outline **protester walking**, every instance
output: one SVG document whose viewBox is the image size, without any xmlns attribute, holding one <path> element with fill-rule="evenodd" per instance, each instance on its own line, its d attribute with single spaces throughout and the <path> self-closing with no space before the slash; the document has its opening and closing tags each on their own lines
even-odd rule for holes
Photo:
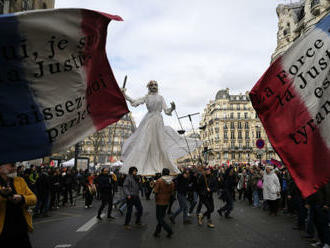
<svg viewBox="0 0 330 248">
<path fill-rule="evenodd" d="M 167 237 L 170 238 L 173 234 L 173 232 L 170 226 L 166 223 L 164 219 L 165 217 L 167 208 L 170 201 L 171 195 L 173 195 L 175 188 L 175 186 L 171 176 L 169 176 L 170 172 L 169 169 L 165 168 L 162 171 L 162 177 L 157 180 L 154 186 L 155 199 L 156 205 L 156 216 L 158 224 L 157 225 L 154 234 L 155 238 L 160 236 L 161 229 L 164 228 L 167 233 Z"/>
<path fill-rule="evenodd" d="M 207 210 L 206 211 L 203 215 L 199 214 L 198 217 L 198 224 L 201 225 L 203 224 L 203 220 L 206 216 L 207 218 L 207 225 L 210 229 L 215 227 L 211 219 L 211 214 L 213 213 L 214 209 L 214 204 L 213 193 L 216 192 L 217 188 L 217 183 L 216 179 L 211 173 L 211 172 L 210 168 L 206 167 L 204 170 L 203 175 L 200 176 L 198 182 L 199 196 L 200 194 L 201 203 L 204 204 Z"/>
<path fill-rule="evenodd" d="M 100 175 L 97 177 L 96 181 L 97 181 L 100 193 L 101 200 L 102 202 L 100 207 L 98 211 L 97 219 L 102 220 L 101 215 L 102 212 L 106 205 L 108 205 L 107 216 L 108 219 L 113 219 L 115 218 L 111 215 L 112 211 L 113 200 L 112 183 L 112 178 L 109 174 L 109 169 L 107 168 L 103 168 Z"/>
<path fill-rule="evenodd" d="M 190 175 L 189 170 L 185 170 L 182 174 L 179 174 L 175 180 L 176 189 L 177 193 L 177 198 L 179 205 L 179 207 L 169 218 L 172 223 L 175 224 L 175 219 L 182 211 L 183 213 L 183 223 L 186 224 L 191 224 L 191 220 L 188 217 L 188 203 L 187 196 L 189 189 L 189 185 Z"/>
<path fill-rule="evenodd" d="M 217 211 L 221 217 L 222 216 L 224 215 L 221 213 L 225 212 L 225 218 L 229 219 L 233 217 L 230 216 L 230 214 L 234 207 L 233 202 L 233 194 L 236 184 L 235 176 L 234 173 L 234 169 L 233 167 L 229 167 L 226 171 L 224 176 L 223 195 L 222 197 L 225 202 L 226 202 L 225 206 L 224 206 Z"/>
<path fill-rule="evenodd" d="M 135 224 L 138 226 L 142 226 L 141 219 L 143 212 L 143 208 L 139 195 L 139 180 L 137 174 L 137 168 L 135 167 L 130 167 L 129 170 L 129 174 L 125 179 L 123 186 L 123 190 L 126 197 L 127 204 L 127 208 L 125 222 L 124 227 L 129 230 L 131 229 L 131 228 L 130 224 L 133 207 L 134 205 L 136 209 L 136 219 Z"/>
</svg>

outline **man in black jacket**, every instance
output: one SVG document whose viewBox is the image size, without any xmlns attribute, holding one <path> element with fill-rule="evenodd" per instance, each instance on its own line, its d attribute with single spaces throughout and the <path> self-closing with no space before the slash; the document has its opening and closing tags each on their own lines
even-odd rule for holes
<svg viewBox="0 0 330 248">
<path fill-rule="evenodd" d="M 68 168 L 66 173 L 65 174 L 62 178 L 63 188 L 64 188 L 63 195 L 63 206 L 67 206 L 66 205 L 68 201 L 68 197 L 70 197 L 71 208 L 72 207 L 74 206 L 73 199 L 73 191 L 72 193 L 74 182 L 74 176 L 73 176 L 71 168 Z"/>
<path fill-rule="evenodd" d="M 106 205 L 108 205 L 107 218 L 111 219 L 115 218 L 111 215 L 113 202 L 112 187 L 112 178 L 109 174 L 109 169 L 107 168 L 103 168 L 100 175 L 96 178 L 97 182 L 100 192 L 101 201 L 102 201 L 101 205 L 98 211 L 97 219 L 102 220 L 101 215 L 102 212 Z"/>
<path fill-rule="evenodd" d="M 234 172 L 234 168 L 233 167 L 229 167 L 226 171 L 224 177 L 224 182 L 223 199 L 226 203 L 226 205 L 218 210 L 219 215 L 222 216 L 222 212 L 225 212 L 225 217 L 227 218 L 231 218 L 230 214 L 233 209 L 233 194 L 236 184 Z"/>
<path fill-rule="evenodd" d="M 204 217 L 207 217 L 208 223 L 209 224 L 207 224 L 209 228 L 214 228 L 214 224 L 213 224 L 211 219 L 211 215 L 214 210 L 214 205 L 213 194 L 217 189 L 217 183 L 216 179 L 211 173 L 211 172 L 210 168 L 206 167 L 205 167 L 202 175 L 200 175 L 198 182 L 198 187 L 200 198 L 201 203 L 205 205 L 207 209 L 205 213 L 203 215 L 199 214 L 198 217 L 198 224 L 201 225 Z"/>
<path fill-rule="evenodd" d="M 189 220 L 188 215 L 188 203 L 187 196 L 189 189 L 190 175 L 188 170 L 186 170 L 182 172 L 184 173 L 178 175 L 175 181 L 176 190 L 177 192 L 177 197 L 179 205 L 179 207 L 175 213 L 169 218 L 174 225 L 176 216 L 183 212 L 183 223 L 186 224 L 191 224 L 191 220 Z"/>
</svg>

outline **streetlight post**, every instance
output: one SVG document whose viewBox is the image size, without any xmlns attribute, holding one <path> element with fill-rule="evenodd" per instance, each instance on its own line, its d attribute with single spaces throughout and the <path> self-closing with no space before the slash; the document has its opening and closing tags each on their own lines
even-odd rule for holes
<svg viewBox="0 0 330 248">
<path fill-rule="evenodd" d="M 79 142 L 75 144 L 75 148 L 74 159 L 74 167 L 76 171 L 77 168 L 77 159 L 79 155 L 80 151 L 80 144 Z"/>
</svg>

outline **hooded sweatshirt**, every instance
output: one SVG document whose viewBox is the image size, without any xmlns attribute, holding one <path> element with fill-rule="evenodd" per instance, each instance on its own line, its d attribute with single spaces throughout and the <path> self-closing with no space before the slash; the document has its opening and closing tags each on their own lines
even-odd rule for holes
<svg viewBox="0 0 330 248">
<path fill-rule="evenodd" d="M 264 200 L 276 200 L 280 198 L 281 186 L 278 178 L 274 171 L 271 171 L 268 175 L 265 170 L 263 178 L 263 196 Z"/>
<path fill-rule="evenodd" d="M 175 187 L 174 183 L 171 176 L 163 176 L 157 180 L 154 187 L 155 199 L 157 205 L 168 205 L 170 200 L 171 195 L 174 193 Z"/>
</svg>

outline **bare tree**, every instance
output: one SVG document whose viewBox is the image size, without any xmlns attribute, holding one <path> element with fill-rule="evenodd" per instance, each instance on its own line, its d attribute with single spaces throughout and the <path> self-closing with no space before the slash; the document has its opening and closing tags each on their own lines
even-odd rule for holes
<svg viewBox="0 0 330 248">
<path fill-rule="evenodd" d="M 92 135 L 88 137 L 88 140 L 92 142 L 92 144 L 94 152 L 94 165 L 98 162 L 98 158 L 102 150 L 102 148 L 105 144 L 105 138 L 106 136 L 103 130 L 96 132 Z"/>
</svg>

